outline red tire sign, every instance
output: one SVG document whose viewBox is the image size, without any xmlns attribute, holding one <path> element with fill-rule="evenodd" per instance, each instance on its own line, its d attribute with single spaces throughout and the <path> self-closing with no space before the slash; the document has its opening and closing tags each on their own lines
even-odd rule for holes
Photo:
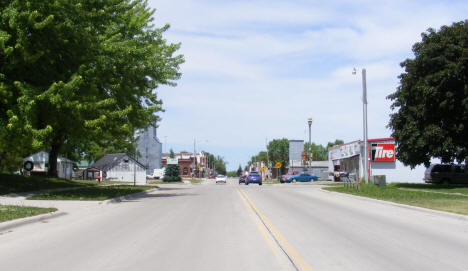
<svg viewBox="0 0 468 271">
<path fill-rule="evenodd" d="M 395 149 L 394 144 L 389 143 L 385 144 L 381 143 L 376 143 L 378 144 L 372 144 L 372 160 L 376 162 L 394 162 L 395 160 Z"/>
</svg>

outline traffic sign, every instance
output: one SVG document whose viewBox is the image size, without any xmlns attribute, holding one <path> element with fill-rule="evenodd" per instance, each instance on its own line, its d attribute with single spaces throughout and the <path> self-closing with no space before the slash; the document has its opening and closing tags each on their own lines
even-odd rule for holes
<svg viewBox="0 0 468 271">
<path fill-rule="evenodd" d="M 265 172 L 266 168 L 264 167 L 262 167 L 261 170 L 263 172 Z"/>
<path fill-rule="evenodd" d="M 275 168 L 281 168 L 282 165 L 281 162 L 276 162 L 275 164 Z"/>
</svg>

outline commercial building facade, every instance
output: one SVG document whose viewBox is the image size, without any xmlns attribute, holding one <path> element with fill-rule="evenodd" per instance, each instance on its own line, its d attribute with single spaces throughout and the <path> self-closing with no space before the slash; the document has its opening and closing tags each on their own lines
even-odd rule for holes
<svg viewBox="0 0 468 271">
<path fill-rule="evenodd" d="M 384 175 L 387 183 L 398 182 L 423 182 L 424 172 L 426 168 L 423 166 L 416 166 L 413 170 L 396 159 L 395 142 L 393 138 L 368 139 L 368 176 Z M 356 176 L 358 180 L 364 177 L 364 152 L 364 141 L 358 140 L 343 144 L 331 147 L 328 151 L 329 156 L 328 167 L 330 172 L 346 172 Z"/>
<path fill-rule="evenodd" d="M 183 151 L 179 153 L 174 154 L 174 158 L 170 158 L 168 153 L 162 153 L 162 167 L 166 167 L 169 161 L 176 162 L 179 166 L 179 176 L 183 178 L 198 177 L 205 177 L 211 171 L 208 167 L 207 160 L 205 154 L 202 152 L 195 153 L 195 154 Z"/>
</svg>

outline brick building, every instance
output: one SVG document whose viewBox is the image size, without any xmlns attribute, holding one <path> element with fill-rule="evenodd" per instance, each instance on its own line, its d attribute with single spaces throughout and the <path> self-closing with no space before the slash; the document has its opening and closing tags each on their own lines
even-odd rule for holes
<svg viewBox="0 0 468 271">
<path fill-rule="evenodd" d="M 197 177 L 204 177 L 208 171 L 205 153 L 201 152 L 195 154 L 184 151 L 174 154 L 174 158 L 177 158 L 180 172 L 179 173 L 180 177 L 184 178 Z M 162 163 L 162 167 L 166 167 L 167 163 L 167 159 L 170 155 L 167 153 L 163 153 L 161 161 Z"/>
</svg>

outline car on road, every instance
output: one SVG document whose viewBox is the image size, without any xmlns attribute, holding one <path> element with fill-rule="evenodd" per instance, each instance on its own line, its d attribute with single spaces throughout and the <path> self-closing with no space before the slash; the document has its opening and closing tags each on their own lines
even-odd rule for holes
<svg viewBox="0 0 468 271">
<path fill-rule="evenodd" d="M 424 176 L 424 181 L 427 183 L 440 183 L 444 184 L 461 183 L 468 183 L 468 170 L 465 165 L 461 164 L 460 165 L 450 164 L 431 164 L 426 170 Z"/>
<path fill-rule="evenodd" d="M 225 183 L 226 183 L 227 179 L 227 177 L 225 175 L 219 174 L 216 176 L 216 183 L 222 183 L 220 182 Z"/>
<path fill-rule="evenodd" d="M 245 183 L 245 181 L 247 177 L 246 175 L 241 175 L 239 178 L 239 184 L 244 183 Z"/>
<path fill-rule="evenodd" d="M 306 172 L 304 172 L 294 175 L 291 176 L 285 179 L 284 182 L 297 182 L 295 181 L 304 182 L 317 181 L 318 179 L 318 177 L 310 174 Z"/>
<path fill-rule="evenodd" d="M 255 171 L 251 171 L 247 176 L 246 181 L 245 179 L 245 184 L 248 185 L 250 183 L 259 183 L 257 184 L 262 185 L 262 179 L 261 175 L 257 172 Z"/>
<path fill-rule="evenodd" d="M 299 171 L 294 170 L 290 173 L 284 174 L 280 176 L 280 183 L 284 183 L 285 182 L 284 180 L 288 178 L 289 177 L 290 177 L 299 173 Z"/>
</svg>

